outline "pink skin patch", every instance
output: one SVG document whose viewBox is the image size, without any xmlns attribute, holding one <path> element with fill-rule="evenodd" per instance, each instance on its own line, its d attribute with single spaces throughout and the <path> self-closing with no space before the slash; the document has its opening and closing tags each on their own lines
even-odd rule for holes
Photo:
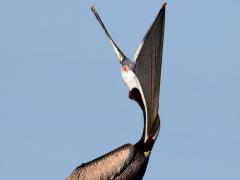
<svg viewBox="0 0 240 180">
<path fill-rule="evenodd" d="M 126 72 L 128 71 L 128 67 L 125 65 L 123 65 L 122 68 L 123 71 Z"/>
</svg>

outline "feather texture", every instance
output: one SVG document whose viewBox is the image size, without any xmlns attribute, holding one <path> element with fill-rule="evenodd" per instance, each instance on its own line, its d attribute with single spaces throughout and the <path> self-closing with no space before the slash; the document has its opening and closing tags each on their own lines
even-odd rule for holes
<svg viewBox="0 0 240 180">
<path fill-rule="evenodd" d="M 75 169 L 67 179 L 68 180 L 129 180 L 138 180 L 142 179 L 143 174 L 144 174 L 148 159 L 144 155 L 144 153 L 136 149 L 135 145 L 130 144 L 126 144 L 113 151 L 102 156 L 90 162 L 81 165 Z M 140 169 L 143 173 L 139 173 Z"/>
</svg>

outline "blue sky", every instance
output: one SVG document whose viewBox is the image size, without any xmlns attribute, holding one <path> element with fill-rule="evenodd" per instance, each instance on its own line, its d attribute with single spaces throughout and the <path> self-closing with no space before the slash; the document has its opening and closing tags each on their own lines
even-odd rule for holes
<svg viewBox="0 0 240 180">
<path fill-rule="evenodd" d="M 123 1 L 77 0 L 67 1 L 59 0 L 23 1 L 9 0 L 0 2 L 0 169 L 0 179 L 10 180 L 15 179 L 27 180 L 32 179 L 63 179 L 78 165 L 93 159 L 126 143 L 135 143 L 141 135 L 143 124 L 142 113 L 135 103 L 127 99 L 127 89 L 122 82 L 120 74 L 120 66 L 111 48 L 90 9 L 91 4 L 95 4 L 110 33 L 122 50 L 128 57 L 132 58 L 145 33 L 162 5 L 162 1 Z M 239 82 L 240 76 L 240 23 L 240 2 L 236 0 L 225 1 L 221 0 L 208 0 L 195 1 L 185 0 L 177 1 L 169 0 L 167 7 L 164 52 L 159 113 L 162 121 L 160 134 L 153 150 L 145 176 L 144 180 L 163 179 L 167 180 L 178 179 L 192 180 L 213 179 L 223 180 L 228 179 L 239 179 L 240 159 L 240 86 Z"/>
</svg>

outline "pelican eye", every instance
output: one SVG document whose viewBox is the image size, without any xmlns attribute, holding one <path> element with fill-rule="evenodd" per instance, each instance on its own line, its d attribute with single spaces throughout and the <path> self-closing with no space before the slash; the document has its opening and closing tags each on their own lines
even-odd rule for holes
<svg viewBox="0 0 240 180">
<path fill-rule="evenodd" d="M 126 72 L 128 71 L 128 69 L 127 65 L 122 65 L 122 70 Z"/>
</svg>

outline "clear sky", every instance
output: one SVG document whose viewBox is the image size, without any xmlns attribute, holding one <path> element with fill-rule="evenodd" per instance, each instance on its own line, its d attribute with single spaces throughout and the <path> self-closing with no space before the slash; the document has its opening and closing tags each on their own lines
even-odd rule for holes
<svg viewBox="0 0 240 180">
<path fill-rule="evenodd" d="M 9 180 L 17 179 L 24 180 L 53 180 L 64 179 L 78 165 L 93 159 L 110 151 L 126 143 L 135 143 L 141 136 L 143 124 L 142 114 L 136 103 L 127 99 L 127 89 L 121 80 L 120 71 L 120 66 L 111 48 L 90 9 L 91 4 L 95 4 L 110 33 L 127 57 L 132 58 L 145 33 L 162 5 L 162 1 L 151 1 L 123 0 L 119 1 L 87 0 L 43 0 L 39 1 L 25 0 L 0 1 L 0 179 Z M 240 0 L 203 0 L 199 1 L 185 0 L 169 0 L 166 13 L 166 25 L 159 114 L 161 118 L 161 131 L 152 153 L 144 179 L 149 180 L 159 179 L 169 180 L 178 179 L 191 180 L 214 179 L 223 180 L 230 179 L 235 180 L 240 179 L 240 57 Z"/>
</svg>

